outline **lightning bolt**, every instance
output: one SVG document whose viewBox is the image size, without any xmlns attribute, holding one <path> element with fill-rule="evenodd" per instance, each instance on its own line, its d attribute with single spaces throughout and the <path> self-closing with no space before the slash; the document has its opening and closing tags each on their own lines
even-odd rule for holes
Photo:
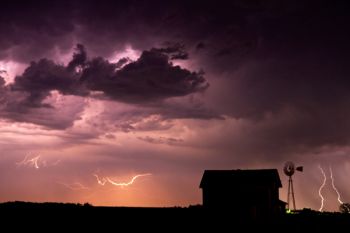
<svg viewBox="0 0 350 233">
<path fill-rule="evenodd" d="M 121 186 L 123 187 L 128 186 L 134 183 L 134 181 L 138 178 L 144 176 L 148 176 L 152 174 L 148 173 L 146 174 L 140 174 L 133 177 L 132 178 L 129 182 L 125 183 L 118 183 L 114 181 L 107 177 L 106 176 L 107 181 L 113 185 L 117 186 Z"/>
<path fill-rule="evenodd" d="M 18 167 L 23 166 L 34 167 L 32 168 L 38 169 L 44 167 L 49 167 L 58 165 L 61 161 L 62 160 L 56 160 L 56 161 L 52 163 L 48 163 L 47 161 L 42 159 L 41 155 L 36 155 L 38 156 L 33 157 L 35 154 L 30 153 L 26 155 L 22 161 L 18 162 L 16 162 L 16 164 Z"/>
<path fill-rule="evenodd" d="M 338 198 L 338 202 L 341 204 L 343 204 L 343 200 L 342 202 L 341 199 L 340 194 L 336 187 L 334 183 L 334 180 L 331 166 L 329 167 L 330 173 L 331 183 L 334 190 L 337 194 Z"/>
<path fill-rule="evenodd" d="M 37 156 L 29 160 L 34 166 L 36 169 L 39 169 L 38 162 L 38 158 L 39 160 L 40 156 L 41 155 Z"/>
<path fill-rule="evenodd" d="M 321 198 L 321 205 L 319 209 L 319 211 L 323 211 L 322 210 L 324 206 L 324 198 L 321 192 L 324 187 L 326 183 L 327 177 L 326 179 L 326 175 L 324 171 L 320 165 L 319 164 L 319 169 L 320 169 L 322 174 L 324 178 L 323 182 L 319 189 L 318 193 Z"/>
<path fill-rule="evenodd" d="M 107 180 L 107 179 L 103 177 L 104 178 L 100 179 L 99 178 L 97 174 L 93 174 L 93 176 L 95 176 L 97 180 L 98 184 L 102 185 L 103 186 L 106 184 Z"/>
<path fill-rule="evenodd" d="M 38 160 L 40 159 L 40 155 L 37 156 L 33 158 L 29 159 L 27 158 L 30 156 L 26 155 L 24 159 L 24 160 L 21 161 L 16 163 L 18 166 L 24 166 L 26 165 L 31 166 L 37 169 L 39 169 L 39 165 Z"/>
<path fill-rule="evenodd" d="M 77 190 L 84 190 L 89 189 L 89 188 L 78 182 L 75 182 L 71 184 L 67 184 L 62 182 L 57 182 L 57 183 L 62 185 L 69 189 L 76 191 Z"/>
<path fill-rule="evenodd" d="M 17 167 L 18 166 L 21 166 L 27 164 L 27 159 L 28 155 L 26 155 L 24 159 L 22 161 L 18 162 L 16 162 Z"/>
</svg>

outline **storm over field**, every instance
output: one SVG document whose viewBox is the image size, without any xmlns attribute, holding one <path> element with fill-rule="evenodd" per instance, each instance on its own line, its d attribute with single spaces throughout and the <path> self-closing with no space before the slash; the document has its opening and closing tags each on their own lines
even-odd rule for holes
<svg viewBox="0 0 350 233">
<path fill-rule="evenodd" d="M 338 196 L 332 185 L 336 186 L 341 201 L 350 202 L 350 188 L 348 184 L 350 173 L 350 72 L 349 60 L 350 36 L 347 30 L 350 20 L 347 7 L 342 4 L 309 1 L 297 3 L 274 1 L 205 1 L 199 2 L 175 1 L 14 1 L 1 2 L 0 32 L 0 201 L 75 202 L 112 206 L 186 206 L 203 202 L 198 184 L 205 169 L 245 169 L 278 168 L 283 185 L 279 198 L 286 201 L 287 179 L 282 169 L 287 160 L 305 168 L 293 176 L 297 208 L 319 209 L 321 204 L 319 189 L 325 179 L 319 167 L 324 170 L 327 180 L 322 191 L 325 200 L 324 210 L 334 211 L 339 209 Z"/>
</svg>

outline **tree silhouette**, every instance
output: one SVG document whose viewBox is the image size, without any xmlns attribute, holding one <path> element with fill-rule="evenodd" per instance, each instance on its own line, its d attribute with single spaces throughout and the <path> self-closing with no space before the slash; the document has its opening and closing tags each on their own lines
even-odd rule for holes
<svg viewBox="0 0 350 233">
<path fill-rule="evenodd" d="M 340 205 L 339 209 L 341 213 L 350 213 L 350 203 L 344 203 Z"/>
</svg>

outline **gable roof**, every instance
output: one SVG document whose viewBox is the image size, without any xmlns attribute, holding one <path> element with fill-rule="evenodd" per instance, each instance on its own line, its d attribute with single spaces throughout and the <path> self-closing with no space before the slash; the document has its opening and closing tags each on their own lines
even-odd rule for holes
<svg viewBox="0 0 350 233">
<path fill-rule="evenodd" d="M 282 186 L 278 171 L 277 169 L 269 169 L 247 170 L 243 170 L 237 169 L 239 170 L 205 170 L 202 179 L 200 183 L 200 188 L 210 185 L 226 185 L 228 184 L 243 185 L 264 184 L 275 182 L 279 188 Z"/>
</svg>

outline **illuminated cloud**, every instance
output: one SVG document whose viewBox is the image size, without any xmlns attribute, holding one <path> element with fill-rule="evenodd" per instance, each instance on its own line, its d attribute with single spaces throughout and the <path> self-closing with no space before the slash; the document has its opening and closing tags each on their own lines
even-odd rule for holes
<svg viewBox="0 0 350 233">
<path fill-rule="evenodd" d="M 15 200 L 93 202 L 91 204 L 159 206 L 187 205 L 202 202 L 198 182 L 204 169 L 275 168 L 281 168 L 286 160 L 297 162 L 307 169 L 295 178 L 295 190 L 298 206 L 319 209 L 320 171 L 316 164 L 332 164 L 334 185 L 341 195 L 341 201 L 349 200 L 350 152 L 350 89 L 348 61 L 350 34 L 346 33 L 350 20 L 345 7 L 341 4 L 294 2 L 233 0 L 220 2 L 205 1 L 200 4 L 180 1 L 124 1 L 116 3 L 109 1 L 31 1 L 19 2 L 2 0 L 0 20 L 1 33 L 0 42 L 0 175 L 1 201 Z M 147 171 L 158 176 L 137 181 L 126 190 L 115 188 L 111 192 L 107 189 L 113 185 L 105 177 L 90 176 L 96 167 L 100 167 L 113 183 L 128 183 L 131 179 L 120 174 L 132 174 L 136 171 Z M 336 190 L 323 188 L 320 193 L 328 198 L 322 210 L 338 210 L 339 202 L 328 197 L 326 192 Z M 33 151 L 41 157 L 36 160 L 39 169 L 35 169 L 35 160 L 17 168 L 15 164 L 22 161 L 28 151 Z M 78 181 L 91 189 L 84 192 L 71 192 L 71 188 L 83 188 L 71 181 Z M 284 200 L 287 184 L 283 183 L 280 199 Z M 67 181 L 67 186 L 56 184 L 56 180 Z M 85 199 L 87 192 L 94 197 Z M 58 166 L 49 165 L 59 161 Z"/>
<path fill-rule="evenodd" d="M 74 121 L 78 118 L 82 108 L 74 108 L 76 116 L 69 122 L 59 122 L 58 125 L 46 123 L 45 119 L 39 120 L 31 120 L 31 113 L 37 113 L 41 115 L 54 114 L 60 110 L 50 102 L 56 91 L 59 95 L 78 96 L 85 97 L 90 95 L 94 98 L 94 93 L 99 92 L 104 96 L 113 100 L 135 104 L 149 103 L 151 101 L 160 101 L 172 97 L 185 96 L 194 93 L 204 91 L 209 85 L 206 81 L 201 73 L 192 72 L 174 65 L 168 60 L 176 57 L 169 58 L 167 54 L 177 53 L 176 49 L 169 50 L 155 49 L 144 51 L 138 59 L 130 62 L 123 58 L 116 63 L 112 63 L 100 57 L 93 58 L 88 60 L 86 51 L 83 45 L 77 44 L 76 50 L 71 61 L 66 66 L 59 64 L 47 59 L 42 59 L 37 62 L 32 62 L 22 75 L 16 76 L 14 82 L 6 86 L 3 80 L 0 83 L 4 93 L 2 98 L 3 106 L 3 111 L 2 116 L 17 121 L 26 121 L 45 126 L 55 128 L 66 128 L 72 125 Z M 11 96 L 17 96 L 15 101 Z"/>
<path fill-rule="evenodd" d="M 90 91 L 100 91 L 112 99 L 122 101 L 134 103 L 138 103 L 178 96 L 184 96 L 196 92 L 205 90 L 209 85 L 201 74 L 196 72 L 192 72 L 173 65 L 169 61 L 169 57 L 159 49 L 152 49 L 148 51 L 144 51 L 137 60 L 126 65 L 122 69 L 117 69 L 119 65 L 108 61 L 100 57 L 87 60 L 87 55 L 83 45 L 78 44 L 72 59 L 67 66 L 59 65 L 50 60 L 42 59 L 37 62 L 32 62 L 22 75 L 16 76 L 15 81 L 11 86 L 11 90 L 24 92 L 28 95 L 24 104 L 30 107 L 49 107 L 49 105 L 42 103 L 45 98 L 50 95 L 50 91 L 58 91 L 62 94 L 66 94 L 82 96 L 88 95 Z"/>
</svg>

